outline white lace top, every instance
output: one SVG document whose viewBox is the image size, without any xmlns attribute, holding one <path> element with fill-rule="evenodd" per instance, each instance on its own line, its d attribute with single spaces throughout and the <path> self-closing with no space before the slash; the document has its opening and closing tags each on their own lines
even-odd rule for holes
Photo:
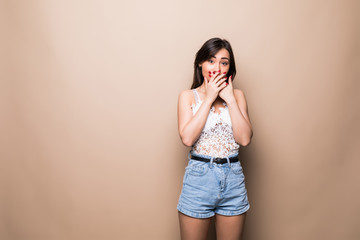
<svg viewBox="0 0 360 240">
<path fill-rule="evenodd" d="M 215 108 L 216 107 L 212 106 L 208 116 L 207 120 L 203 129 L 199 137 L 193 145 L 191 150 L 196 153 L 216 157 L 220 157 L 222 158 L 239 152 L 240 144 L 236 143 L 233 135 L 232 126 L 229 110 L 225 102 L 224 107 L 220 109 L 220 113 L 215 113 Z M 196 90 L 192 89 L 194 94 L 196 103 L 191 106 L 194 115 L 199 109 L 202 102 Z"/>
</svg>

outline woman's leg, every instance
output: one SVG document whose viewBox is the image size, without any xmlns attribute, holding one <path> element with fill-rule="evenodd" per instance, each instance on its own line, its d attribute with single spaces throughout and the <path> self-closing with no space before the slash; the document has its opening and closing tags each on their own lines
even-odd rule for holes
<svg viewBox="0 0 360 240">
<path fill-rule="evenodd" d="M 246 216 L 246 213 L 243 214 L 234 216 L 225 216 L 217 214 L 216 213 L 215 221 L 217 240 L 241 240 L 242 235 Z"/>
<path fill-rule="evenodd" d="M 182 240 L 206 240 L 210 223 L 211 218 L 207 218 L 203 219 L 190 217 L 181 213 L 182 212 L 178 212 L 179 214 L 180 231 Z"/>
</svg>

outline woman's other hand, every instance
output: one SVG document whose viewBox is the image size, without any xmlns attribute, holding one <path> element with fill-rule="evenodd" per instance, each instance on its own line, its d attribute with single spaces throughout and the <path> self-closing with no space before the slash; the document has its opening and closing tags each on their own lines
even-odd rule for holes
<svg viewBox="0 0 360 240">
<path fill-rule="evenodd" d="M 227 85 L 219 92 L 219 96 L 227 103 L 228 103 L 235 100 L 233 86 L 232 79 L 233 81 L 232 76 L 230 76 L 228 82 L 230 83 L 224 83 Z"/>
<path fill-rule="evenodd" d="M 204 77 L 205 85 L 205 99 L 211 102 L 211 103 L 214 102 L 217 97 L 221 91 L 225 88 L 227 83 L 225 82 L 226 78 L 226 73 L 225 71 L 222 75 L 220 72 L 221 71 L 216 72 L 214 71 L 213 73 L 209 72 L 209 79 L 208 81 L 206 77 Z"/>
</svg>

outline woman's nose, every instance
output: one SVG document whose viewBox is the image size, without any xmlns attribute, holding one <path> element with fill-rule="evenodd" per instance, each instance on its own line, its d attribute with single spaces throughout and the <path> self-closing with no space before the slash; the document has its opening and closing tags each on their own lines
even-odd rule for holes
<svg viewBox="0 0 360 240">
<path fill-rule="evenodd" d="M 215 71 L 221 71 L 222 68 L 221 63 L 220 63 L 216 64 L 216 66 L 214 68 Z"/>
<path fill-rule="evenodd" d="M 219 65 L 218 65 L 217 65 L 212 69 L 217 72 L 222 69 L 220 67 Z"/>
</svg>

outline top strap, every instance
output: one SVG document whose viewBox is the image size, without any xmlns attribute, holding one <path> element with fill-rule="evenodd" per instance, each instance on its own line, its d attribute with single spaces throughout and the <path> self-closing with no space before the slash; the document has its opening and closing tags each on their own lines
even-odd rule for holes
<svg viewBox="0 0 360 240">
<path fill-rule="evenodd" d="M 196 104 L 199 102 L 201 102 L 200 97 L 197 92 L 196 89 L 192 89 L 194 94 Z"/>
</svg>

